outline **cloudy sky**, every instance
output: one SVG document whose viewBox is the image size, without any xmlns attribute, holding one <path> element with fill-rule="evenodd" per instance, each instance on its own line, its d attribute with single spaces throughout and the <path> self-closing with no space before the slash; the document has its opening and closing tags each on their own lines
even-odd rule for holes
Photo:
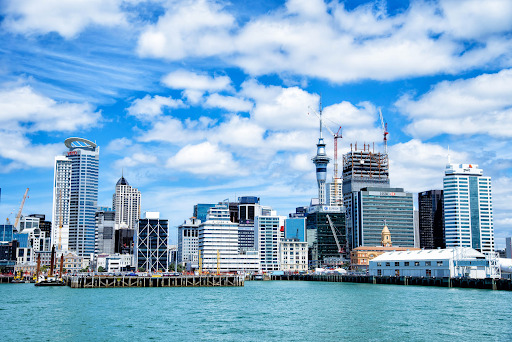
<svg viewBox="0 0 512 342">
<path fill-rule="evenodd" d="M 7 217 L 20 204 L 26 186 L 30 190 L 24 213 L 44 213 L 51 217 L 54 156 L 65 152 L 64 139 L 75 135 L 96 141 L 101 148 L 99 205 L 111 206 L 111 196 L 122 169 L 130 184 L 141 189 L 143 211 L 159 211 L 175 226 L 192 215 L 194 203 L 211 203 L 244 195 L 256 195 L 284 216 L 317 195 L 314 167 L 311 162 L 318 136 L 318 119 L 310 111 L 323 106 L 327 124 L 335 131 L 341 125 L 343 138 L 339 145 L 340 153 L 350 149 L 350 143 L 375 143 L 375 149 L 382 149 L 382 133 L 378 111 L 380 107 L 389 128 L 390 177 L 392 185 L 414 192 L 442 188 L 443 173 L 449 154 L 454 163 L 476 163 L 492 178 L 496 243 L 503 248 L 505 236 L 512 236 L 512 148 L 512 0 L 434 1 L 291 0 L 287 1 L 127 0 L 4 0 L 0 4 L 0 174 L 2 192 L 0 215 Z M 330 155 L 333 149 L 332 139 L 327 139 Z"/>
</svg>

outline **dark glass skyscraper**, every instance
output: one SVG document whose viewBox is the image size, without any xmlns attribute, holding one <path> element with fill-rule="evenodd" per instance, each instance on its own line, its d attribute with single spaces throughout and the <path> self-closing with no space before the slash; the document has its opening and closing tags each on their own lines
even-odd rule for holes
<svg viewBox="0 0 512 342">
<path fill-rule="evenodd" d="M 445 242 L 444 227 L 443 202 L 443 190 L 429 190 L 418 194 L 419 224 L 420 247 L 426 249 L 445 248 L 446 246 Z"/>
</svg>

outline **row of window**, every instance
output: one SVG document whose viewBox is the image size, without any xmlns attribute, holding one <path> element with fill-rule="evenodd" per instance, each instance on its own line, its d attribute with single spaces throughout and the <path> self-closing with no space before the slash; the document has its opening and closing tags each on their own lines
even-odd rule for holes
<svg viewBox="0 0 512 342">
<path fill-rule="evenodd" d="M 389 262 L 381 263 L 383 262 L 377 262 L 377 266 L 380 267 L 384 264 L 386 267 L 390 267 L 392 263 L 393 263 L 395 267 L 402 266 L 406 267 L 411 266 L 432 266 L 432 261 L 406 261 L 402 262 Z M 433 262 L 439 266 L 443 266 L 444 262 L 445 261 L 435 261 Z M 422 263 L 423 265 L 420 264 Z"/>
</svg>

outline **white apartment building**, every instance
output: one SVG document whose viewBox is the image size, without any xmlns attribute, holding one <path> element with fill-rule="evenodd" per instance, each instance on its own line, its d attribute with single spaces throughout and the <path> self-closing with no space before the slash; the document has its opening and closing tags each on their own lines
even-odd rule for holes
<svg viewBox="0 0 512 342">
<path fill-rule="evenodd" d="M 219 204 L 208 210 L 207 220 L 199 225 L 198 240 L 198 253 L 203 272 L 216 272 L 217 268 L 221 272 L 258 272 L 260 269 L 259 254 L 256 252 L 248 252 L 245 254 L 238 254 L 238 225 L 230 221 L 229 207 L 225 204 Z"/>
<path fill-rule="evenodd" d="M 198 252 L 199 230 L 199 226 L 202 221 L 194 217 L 184 221 L 182 225 L 178 226 L 178 233 L 177 262 L 183 265 L 189 263 L 198 264 Z"/>
<path fill-rule="evenodd" d="M 139 190 L 130 186 L 126 179 L 122 176 L 118 181 L 116 185 L 115 192 L 113 196 L 113 202 L 112 207 L 115 212 L 115 226 L 118 230 L 122 224 L 126 224 L 129 229 L 136 229 L 137 227 L 140 216 L 140 208 L 141 194 Z"/>
<path fill-rule="evenodd" d="M 494 239 L 491 186 L 491 177 L 483 177 L 483 171 L 474 164 L 447 164 L 445 171 L 445 175 L 443 183 L 444 196 L 445 235 L 447 248 L 456 247 L 470 247 L 485 253 L 494 253 Z"/>
<path fill-rule="evenodd" d="M 286 217 L 282 216 L 277 216 L 273 211 L 271 216 L 257 216 L 255 219 L 255 233 L 257 237 L 256 242 L 256 248 L 259 252 L 260 256 L 261 268 L 263 272 L 280 271 L 280 254 L 279 256 L 280 243 L 284 237 L 284 224 Z"/>
<path fill-rule="evenodd" d="M 291 272 L 308 271 L 308 249 L 307 242 L 302 242 L 297 239 L 283 239 L 280 244 L 280 271 Z"/>
<path fill-rule="evenodd" d="M 340 177 L 335 180 L 334 178 L 331 182 L 326 183 L 326 205 L 331 206 L 342 206 L 343 204 L 343 191 L 342 187 L 343 185 L 343 181 Z"/>
</svg>

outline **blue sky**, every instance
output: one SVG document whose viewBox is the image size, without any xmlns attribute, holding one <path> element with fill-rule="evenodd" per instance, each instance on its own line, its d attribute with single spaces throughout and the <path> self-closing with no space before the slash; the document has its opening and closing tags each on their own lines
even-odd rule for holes
<svg viewBox="0 0 512 342">
<path fill-rule="evenodd" d="M 325 115 L 333 130 L 342 125 L 343 138 L 339 145 L 339 154 L 350 149 L 350 143 L 376 143 L 377 150 L 383 147 L 378 108 L 382 110 L 389 127 L 390 176 L 392 185 L 414 192 L 440 188 L 448 153 L 454 163 L 477 163 L 492 180 L 496 245 L 504 246 L 504 237 L 512 235 L 510 204 L 512 200 L 512 153 L 509 145 L 512 127 L 512 2 L 504 0 L 476 1 L 344 1 L 300 0 L 281 1 L 61 0 L 6 0 L 0 4 L 0 171 L 2 194 L 0 214 L 6 217 L 19 206 L 25 187 L 31 188 L 24 213 L 44 213 L 51 217 L 54 156 L 65 151 L 64 138 L 77 135 L 97 142 L 101 149 L 99 205 L 111 206 L 111 196 L 122 169 L 130 184 L 141 189 L 143 211 L 159 211 L 175 226 L 191 216 L 194 203 L 211 203 L 244 195 L 260 195 L 262 204 L 273 206 L 282 216 L 307 203 L 317 194 L 312 158 L 318 134 L 318 123 L 307 107 L 318 108 L 321 99 Z M 332 139 L 327 140 L 332 155 Z"/>
</svg>

